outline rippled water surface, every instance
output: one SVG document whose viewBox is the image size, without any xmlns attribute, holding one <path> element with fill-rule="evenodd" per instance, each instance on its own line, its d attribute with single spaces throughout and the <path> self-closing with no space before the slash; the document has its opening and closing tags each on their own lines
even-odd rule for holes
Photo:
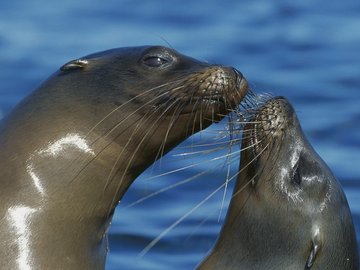
<svg viewBox="0 0 360 270">
<path fill-rule="evenodd" d="M 184 1 L 109 1 L 95 2 L 66 0 L 53 2 L 44 0 L 34 1 L 0 1 L 0 117 L 9 112 L 13 106 L 66 61 L 91 53 L 115 47 L 155 44 L 172 46 L 181 52 L 201 60 L 235 66 L 246 76 L 254 91 L 286 96 L 292 102 L 298 113 L 302 126 L 314 147 L 329 165 L 344 187 L 353 214 L 358 236 L 360 236 L 360 55 L 360 1 L 277 1 Z M 204 199 L 224 181 L 227 172 L 224 159 L 214 162 L 208 161 L 227 152 L 181 159 L 177 154 L 184 152 L 185 147 L 179 147 L 135 181 L 118 208 L 110 232 L 110 252 L 106 269 L 193 269 L 212 245 L 219 231 L 226 207 L 221 211 L 223 190 L 216 195 L 172 230 L 148 253 L 142 257 L 137 256 L 145 246 Z M 210 173 L 191 182 L 165 192 L 134 207 L 124 207 L 148 194 L 211 169 Z M 226 123 L 222 122 L 205 131 L 200 135 L 187 141 L 183 146 L 198 140 L 212 140 L 218 130 L 224 129 Z M 150 179 L 150 175 L 156 175 L 194 163 L 199 165 L 175 174 Z M 237 169 L 234 165 L 231 174 Z"/>
</svg>

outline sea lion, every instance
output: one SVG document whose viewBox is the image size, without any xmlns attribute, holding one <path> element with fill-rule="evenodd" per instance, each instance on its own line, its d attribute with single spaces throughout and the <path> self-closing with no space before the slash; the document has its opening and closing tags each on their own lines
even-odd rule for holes
<svg viewBox="0 0 360 270">
<path fill-rule="evenodd" d="M 346 198 L 340 185 L 328 167 L 311 146 L 302 131 L 294 109 L 285 98 L 280 97 L 271 99 L 258 109 L 249 123 L 244 127 L 239 175 L 222 230 L 216 244 L 210 254 L 197 269 L 247 269 L 265 270 L 274 269 L 359 269 L 358 253 L 355 233 L 352 218 Z"/>
<path fill-rule="evenodd" d="M 0 124 L 0 213 L 0 269 L 104 269 L 107 250 L 107 232 L 114 209 L 130 185 L 138 175 L 158 158 L 187 137 L 221 119 L 243 99 L 247 91 L 247 83 L 241 73 L 234 68 L 207 64 L 183 55 L 171 49 L 159 46 L 145 46 L 114 49 L 90 55 L 67 63 L 13 110 Z"/>
</svg>

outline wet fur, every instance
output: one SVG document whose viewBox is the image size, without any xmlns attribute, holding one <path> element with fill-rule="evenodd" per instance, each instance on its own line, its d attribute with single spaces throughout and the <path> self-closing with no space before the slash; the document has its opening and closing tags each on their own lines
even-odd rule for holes
<svg viewBox="0 0 360 270">
<path fill-rule="evenodd" d="M 197 269 L 355 269 L 359 268 L 358 255 L 355 232 L 346 198 L 340 186 L 326 165 L 314 151 L 302 133 L 300 126 L 291 105 L 279 98 L 269 100 L 255 110 L 245 127 L 242 142 L 241 159 L 237 182 L 222 231 L 216 244 L 212 251 Z M 289 173 L 282 178 L 280 172 Z M 281 182 L 288 179 L 292 182 Z"/>
</svg>

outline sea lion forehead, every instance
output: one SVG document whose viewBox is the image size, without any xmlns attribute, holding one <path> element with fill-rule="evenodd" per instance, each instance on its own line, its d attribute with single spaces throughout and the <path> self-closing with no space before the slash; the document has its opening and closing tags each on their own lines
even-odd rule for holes
<svg viewBox="0 0 360 270">
<path fill-rule="evenodd" d="M 154 46 L 148 45 L 144 46 L 116 48 L 92 54 L 82 57 L 82 59 L 86 59 L 91 60 L 107 58 L 112 59 L 112 61 L 121 60 L 130 60 L 134 62 L 139 62 L 142 58 L 147 57 L 161 57 L 175 59 L 182 58 L 191 58 L 181 54 L 175 50 L 167 47 L 155 45 L 157 46 Z"/>
<path fill-rule="evenodd" d="M 197 60 L 177 52 L 176 50 L 162 46 L 148 46 L 129 47 L 117 48 L 99 52 L 78 58 L 70 61 L 63 65 L 60 70 L 64 72 L 79 69 L 88 70 L 95 66 L 95 67 L 108 66 L 112 66 L 118 69 L 126 69 L 130 66 L 134 69 L 140 68 L 141 70 L 153 72 L 154 70 L 159 71 L 166 70 L 172 67 L 179 71 L 183 68 L 190 71 L 195 66 L 201 66 L 208 65 Z"/>
<path fill-rule="evenodd" d="M 96 59 L 105 57 L 114 58 L 120 57 L 124 58 L 133 57 L 137 55 L 141 58 L 142 53 L 153 46 L 147 45 L 143 46 L 125 47 L 123 47 L 115 48 L 90 54 L 83 57 L 84 58 L 91 60 L 92 59 Z"/>
<path fill-rule="evenodd" d="M 84 68 L 89 66 L 93 63 L 96 63 L 97 67 L 100 63 L 109 64 L 122 64 L 126 65 L 131 62 L 137 62 L 141 58 L 144 51 L 152 46 L 139 46 L 137 47 L 128 47 L 116 48 L 90 54 L 70 61 L 63 65 L 60 69 L 62 71 L 66 71 L 77 68 Z"/>
</svg>

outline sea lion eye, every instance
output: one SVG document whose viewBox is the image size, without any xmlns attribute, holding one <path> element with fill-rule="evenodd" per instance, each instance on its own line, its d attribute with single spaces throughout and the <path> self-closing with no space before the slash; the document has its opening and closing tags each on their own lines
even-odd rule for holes
<svg viewBox="0 0 360 270">
<path fill-rule="evenodd" d="M 150 67 L 160 67 L 169 62 L 168 61 L 168 60 L 158 56 L 148 56 L 150 57 L 146 57 L 143 61 L 144 64 Z"/>
<path fill-rule="evenodd" d="M 298 165 L 295 171 L 293 176 L 293 180 L 296 184 L 300 186 L 301 184 L 301 180 L 300 169 Z"/>
</svg>

